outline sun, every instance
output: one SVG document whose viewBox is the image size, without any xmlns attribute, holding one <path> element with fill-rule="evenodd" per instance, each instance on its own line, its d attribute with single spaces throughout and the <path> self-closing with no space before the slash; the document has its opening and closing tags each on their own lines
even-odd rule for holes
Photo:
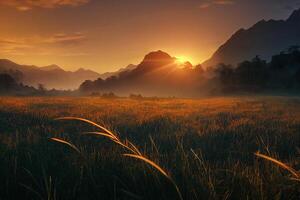
<svg viewBox="0 0 300 200">
<path fill-rule="evenodd" d="M 178 64 L 183 64 L 187 62 L 188 62 L 188 58 L 184 56 L 177 56 L 174 58 L 176 58 L 175 62 Z"/>
</svg>

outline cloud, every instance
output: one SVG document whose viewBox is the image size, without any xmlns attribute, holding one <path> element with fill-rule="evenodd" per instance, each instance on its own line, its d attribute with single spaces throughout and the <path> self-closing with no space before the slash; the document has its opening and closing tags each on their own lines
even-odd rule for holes
<svg viewBox="0 0 300 200">
<path fill-rule="evenodd" d="M 0 45 L 9 45 L 14 44 L 18 44 L 20 43 L 14 40 L 4 39 L 0 39 Z"/>
<path fill-rule="evenodd" d="M 198 6 L 202 9 L 206 9 L 215 5 L 224 5 L 224 6 L 228 5 L 232 5 L 236 2 L 233 0 L 210 0 L 206 1 L 199 5 L 201 6 Z"/>
<path fill-rule="evenodd" d="M 79 32 L 69 34 L 63 33 L 54 34 L 54 35 L 50 37 L 45 39 L 45 42 L 48 43 L 56 44 L 67 45 L 77 45 L 81 43 L 87 39 L 85 35 L 83 33 Z"/>
<path fill-rule="evenodd" d="M 221 5 L 233 5 L 234 3 L 234 1 L 232 0 L 217 0 L 213 1 L 214 4 Z"/>
<path fill-rule="evenodd" d="M 66 6 L 70 6 L 74 7 L 83 5 L 91 1 L 89 0 L 0 0 L 0 5 L 8 6 L 13 7 L 20 11 L 26 11 L 30 10 L 34 8 L 42 8 L 49 9 L 61 7 Z"/>
<path fill-rule="evenodd" d="M 205 9 L 210 7 L 211 5 L 211 3 L 206 2 L 199 5 L 201 6 L 199 6 L 201 9 Z"/>
<path fill-rule="evenodd" d="M 18 54 L 24 54 L 20 52 L 24 52 L 31 48 L 32 48 L 32 46 L 21 41 L 19 41 L 11 39 L 0 39 L 0 53 L 5 54 L 15 55 Z"/>
<path fill-rule="evenodd" d="M 69 56 L 72 55 L 80 55 L 77 52 L 73 53 L 74 48 L 75 48 L 81 44 L 87 39 L 86 35 L 80 32 L 76 32 L 72 33 L 58 33 L 47 36 L 41 37 L 43 36 L 36 36 L 24 38 L 0 38 L 0 54 L 11 55 L 20 55 L 31 54 L 40 55 L 51 54 L 52 50 L 65 52 L 64 53 Z"/>
</svg>

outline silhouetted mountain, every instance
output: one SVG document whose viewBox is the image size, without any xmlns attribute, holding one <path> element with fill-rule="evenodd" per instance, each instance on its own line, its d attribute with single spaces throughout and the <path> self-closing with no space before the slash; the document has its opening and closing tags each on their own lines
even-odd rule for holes
<svg viewBox="0 0 300 200">
<path fill-rule="evenodd" d="M 138 93 L 149 96 L 157 95 L 160 96 L 182 96 L 186 95 L 191 96 L 199 89 L 204 80 L 202 76 L 203 72 L 201 66 L 194 67 L 188 62 L 181 64 L 173 57 L 162 51 L 156 51 L 148 54 L 144 57 L 143 61 L 132 70 L 120 73 L 119 76 L 114 76 L 110 77 L 105 80 L 101 79 L 94 81 L 86 81 L 80 86 L 80 90 L 85 93 L 98 92 L 102 93 L 111 92 L 117 93 L 119 95 L 127 95 L 131 93 Z"/>
<path fill-rule="evenodd" d="M 52 65 L 43 67 L 32 66 L 26 65 L 20 65 L 13 62 L 9 60 L 4 59 L 0 59 L 0 73 L 5 73 L 11 75 L 17 82 L 21 82 L 27 85 L 34 86 L 35 88 L 39 84 L 43 84 L 46 88 L 53 89 L 51 88 L 62 89 L 77 89 L 82 82 L 86 80 L 94 80 L 101 76 L 95 72 L 90 70 L 80 69 L 74 72 L 64 70 L 60 67 L 56 65 Z"/>
<path fill-rule="evenodd" d="M 107 79 L 108 77 L 115 76 L 119 76 L 120 73 L 121 75 L 121 73 L 130 71 L 136 68 L 136 65 L 130 64 L 129 65 L 114 72 L 105 72 L 107 73 L 100 74 L 100 78 L 103 79 Z"/>
<path fill-rule="evenodd" d="M 296 45 L 300 45 L 300 9 L 293 12 L 291 16 L 286 20 L 272 20 L 266 21 L 264 20 L 260 21 L 250 28 L 246 30 L 245 29 L 241 29 L 238 31 L 226 42 L 217 50 L 209 60 L 205 61 L 202 65 L 205 67 L 214 66 L 220 63 L 232 64 L 234 65 L 243 61 L 251 59 L 257 55 L 258 55 L 264 59 L 269 60 L 271 59 L 271 56 L 279 53 L 287 49 L 291 46 Z"/>
</svg>

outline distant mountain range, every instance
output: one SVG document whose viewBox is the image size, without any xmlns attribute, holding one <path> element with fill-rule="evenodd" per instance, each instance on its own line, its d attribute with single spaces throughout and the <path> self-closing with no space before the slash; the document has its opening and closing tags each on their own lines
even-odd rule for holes
<svg viewBox="0 0 300 200">
<path fill-rule="evenodd" d="M 286 50 L 291 46 L 300 45 L 300 9 L 294 11 L 290 17 L 286 20 L 272 20 L 266 21 L 264 20 L 260 21 L 250 28 L 246 30 L 242 29 L 239 30 L 215 52 L 211 58 L 202 64 L 205 67 L 214 66 L 220 63 L 232 64 L 234 65 L 242 61 L 251 59 L 258 55 L 263 59 L 270 60 L 272 55 L 274 55 Z"/>
<path fill-rule="evenodd" d="M 130 71 L 136 68 L 138 66 L 131 64 L 130 63 L 127 67 L 121 68 L 118 70 L 114 72 L 108 72 L 101 74 L 100 73 L 100 78 L 102 79 L 106 79 L 112 76 L 119 76 L 119 74 L 125 72 Z"/>
<path fill-rule="evenodd" d="M 154 51 L 156 52 L 151 52 L 145 56 L 141 63 L 131 70 L 122 72 L 117 76 L 110 77 L 104 80 L 100 78 L 95 81 L 85 81 L 80 87 L 80 91 L 85 93 L 100 92 L 100 93 L 107 92 L 114 92 L 121 95 L 136 94 L 141 94 L 149 96 L 159 95 L 160 96 L 182 96 L 195 94 L 195 91 L 199 89 L 204 82 L 202 66 L 192 66 L 192 64 L 188 62 L 184 63 L 180 63 L 177 59 L 162 51 Z"/>
<path fill-rule="evenodd" d="M 39 84 L 43 84 L 46 88 L 51 89 L 53 88 L 58 89 L 77 89 L 82 82 L 86 80 L 94 80 L 101 76 L 96 72 L 90 70 L 86 70 L 81 68 L 73 72 L 64 70 L 60 67 L 56 65 L 51 65 L 43 67 L 32 66 L 28 65 L 23 65 L 17 64 L 9 60 L 4 59 L 0 59 L 0 73 L 6 73 L 12 76 L 16 80 L 26 85 L 35 86 L 35 87 Z"/>
</svg>

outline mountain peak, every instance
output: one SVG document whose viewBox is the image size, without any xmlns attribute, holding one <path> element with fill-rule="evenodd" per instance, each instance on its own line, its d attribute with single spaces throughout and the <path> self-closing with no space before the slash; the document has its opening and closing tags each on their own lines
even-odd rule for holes
<svg viewBox="0 0 300 200">
<path fill-rule="evenodd" d="M 76 74 L 80 74 L 83 75 L 83 74 L 87 75 L 87 74 L 93 77 L 97 77 L 101 75 L 96 72 L 89 69 L 81 68 L 80 68 L 72 73 Z"/>
<path fill-rule="evenodd" d="M 163 51 L 159 50 L 158 51 L 154 51 L 147 54 L 144 58 L 142 62 L 138 65 L 136 69 L 134 69 L 135 73 L 139 73 L 139 71 L 149 71 L 160 68 L 164 66 L 168 66 L 169 64 L 174 63 L 175 58 L 172 57 L 167 53 Z"/>
<path fill-rule="evenodd" d="M 45 71 L 60 70 L 64 70 L 62 68 L 57 65 L 53 64 L 52 65 L 41 67 L 39 68 Z"/>
<path fill-rule="evenodd" d="M 83 72 L 87 71 L 87 70 L 83 68 L 78 68 L 80 69 L 76 70 L 76 72 Z"/>
<path fill-rule="evenodd" d="M 169 54 L 163 51 L 159 50 L 158 51 L 154 51 L 147 54 L 144 59 L 143 62 L 162 62 L 169 61 L 173 59 Z"/>
<path fill-rule="evenodd" d="M 300 20 L 300 8 L 298 9 L 293 11 L 293 12 L 288 19 L 288 21 L 293 22 L 298 22 L 299 24 Z"/>
</svg>

